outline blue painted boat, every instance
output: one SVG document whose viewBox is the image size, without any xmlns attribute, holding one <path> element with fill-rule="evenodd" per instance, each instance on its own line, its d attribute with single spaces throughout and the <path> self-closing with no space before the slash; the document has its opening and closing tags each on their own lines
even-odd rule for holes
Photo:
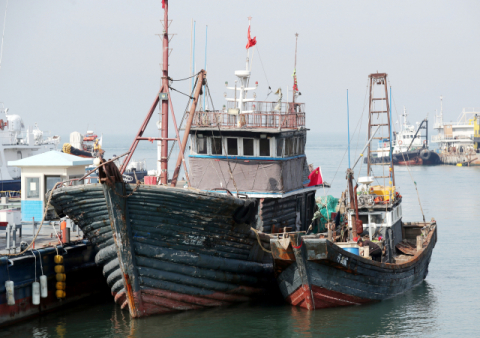
<svg viewBox="0 0 480 338">
<path fill-rule="evenodd" d="M 103 277 L 100 268 L 96 265 L 94 260 L 96 251 L 93 245 L 86 240 L 83 240 L 57 247 L 59 254 L 63 256 L 66 279 L 66 297 L 62 299 L 56 299 L 56 278 L 54 256 L 58 254 L 54 247 L 48 247 L 30 251 L 18 256 L 0 256 L 0 327 L 24 320 L 55 310 L 64 309 L 73 302 L 105 291 Z M 38 281 L 42 274 L 47 277 L 48 291 L 48 297 L 40 299 L 40 305 L 32 305 L 32 282 Z M 15 305 L 8 305 L 6 294 L 6 283 L 9 280 L 14 282 L 14 289 Z"/>
</svg>

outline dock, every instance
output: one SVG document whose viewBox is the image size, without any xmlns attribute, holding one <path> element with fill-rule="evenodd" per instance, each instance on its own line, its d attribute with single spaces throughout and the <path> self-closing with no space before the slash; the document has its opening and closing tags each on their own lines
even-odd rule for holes
<svg viewBox="0 0 480 338">
<path fill-rule="evenodd" d="M 15 244 L 13 240 L 13 231 L 11 231 L 10 248 L 7 250 L 7 235 L 5 230 L 0 231 L 0 256 L 8 254 L 19 253 L 20 252 L 20 242 L 26 242 L 28 246 L 34 237 L 33 227 L 32 223 L 27 224 L 23 223 L 20 229 L 16 229 Z M 59 222 L 44 222 L 44 223 L 35 241 L 35 248 L 38 249 L 48 247 L 52 247 L 59 244 L 59 241 L 56 236 L 54 228 L 59 235 L 61 233 Z M 83 233 L 77 226 L 77 229 L 71 229 L 70 236 L 70 240 L 71 242 L 83 239 Z M 35 234 L 38 229 L 40 222 L 37 223 Z"/>
</svg>

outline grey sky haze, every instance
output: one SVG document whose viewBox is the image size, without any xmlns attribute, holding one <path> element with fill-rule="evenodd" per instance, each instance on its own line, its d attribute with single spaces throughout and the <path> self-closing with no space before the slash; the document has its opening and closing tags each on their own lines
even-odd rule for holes
<svg viewBox="0 0 480 338">
<path fill-rule="evenodd" d="M 346 132 L 346 89 L 349 88 L 352 123 L 356 123 L 362 111 L 368 74 L 375 71 L 388 72 L 398 115 L 406 105 L 412 123 L 432 114 L 439 108 L 439 95 L 444 96 L 444 111 L 447 120 L 456 120 L 463 107 L 479 106 L 480 1 L 286 1 L 282 0 L 200 1 L 170 0 L 171 33 L 178 33 L 171 42 L 170 75 L 174 79 L 190 75 L 190 39 L 191 19 L 196 20 L 196 69 L 204 68 L 205 25 L 208 25 L 208 77 L 216 109 L 224 104 L 225 80 L 233 84 L 235 70 L 244 68 L 248 16 L 252 16 L 252 36 L 256 36 L 261 57 L 271 87 L 291 90 L 294 61 L 295 33 L 299 32 L 297 73 L 302 102 L 306 102 L 308 127 L 317 132 Z M 37 121 L 42 129 L 65 135 L 75 130 L 83 132 L 89 127 L 100 133 L 133 135 L 138 129 L 158 90 L 160 81 L 161 41 L 155 34 L 162 32 L 160 20 L 163 15 L 161 0 L 128 1 L 60 0 L 39 1 L 27 0 L 10 0 L 7 14 L 3 57 L 0 73 L 0 99 L 11 112 L 21 115 L 28 126 Z M 259 81 L 258 99 L 265 98 L 268 86 L 256 50 L 253 62 L 252 81 Z M 186 97 L 173 93 L 175 114 L 180 117 L 186 104 Z M 174 83 L 180 91 L 189 91 L 191 82 Z M 0 4 L 0 18 L 2 25 L 5 4 L 4 0 Z M 156 134 L 152 125 L 149 134 Z"/>
</svg>

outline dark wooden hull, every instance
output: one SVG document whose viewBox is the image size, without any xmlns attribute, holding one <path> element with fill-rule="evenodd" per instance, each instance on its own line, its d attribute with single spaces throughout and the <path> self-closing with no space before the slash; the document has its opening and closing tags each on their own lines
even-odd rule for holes
<svg viewBox="0 0 480 338">
<path fill-rule="evenodd" d="M 59 215 L 67 215 L 81 228 L 85 235 L 95 246 L 97 250 L 95 261 L 97 265 L 103 267 L 103 273 L 107 283 L 115 300 L 122 308 L 126 308 L 128 305 L 120 267 L 115 246 L 103 189 L 102 184 L 90 184 L 86 185 L 61 187 L 53 192 L 51 203 L 55 208 Z"/>
<path fill-rule="evenodd" d="M 437 236 L 436 224 L 429 234 L 423 249 L 407 262 L 402 264 L 396 264 L 382 263 L 369 260 L 346 251 L 326 239 L 303 237 L 297 234 L 292 234 L 292 243 L 286 250 L 279 244 L 278 239 L 272 239 L 271 243 L 274 260 L 274 269 L 280 289 L 284 297 L 290 304 L 312 310 L 331 307 L 356 305 L 383 300 L 397 296 L 418 285 L 427 277 L 428 267 Z"/>
<path fill-rule="evenodd" d="M 64 264 L 66 276 L 66 298 L 59 300 L 55 297 L 56 285 L 54 257 L 57 251 L 52 247 L 35 250 L 36 260 L 30 251 L 23 255 L 14 257 L 0 256 L 0 327 L 5 326 L 69 306 L 70 303 L 105 291 L 103 287 L 104 283 L 101 269 L 94 263 L 95 251 L 94 246 L 86 241 L 80 241 L 65 246 L 65 250 L 59 247 L 59 252 L 64 258 Z M 43 272 L 47 277 L 48 285 L 48 298 L 40 298 L 40 305 L 32 305 L 32 284 L 35 280 L 35 266 L 37 281 L 42 272 L 40 261 L 41 256 Z M 13 280 L 15 288 L 15 305 L 7 305 L 5 285 L 6 280 Z"/>
<path fill-rule="evenodd" d="M 255 299 L 272 287 L 273 269 L 271 258 L 264 256 L 248 224 L 235 222 L 234 215 L 250 201 L 222 195 L 194 190 L 159 186 L 140 186 L 134 191 L 135 186 L 116 182 L 113 186 L 104 185 L 106 200 L 115 240 L 130 313 L 134 318 L 175 311 L 199 309 L 236 303 Z"/>
<path fill-rule="evenodd" d="M 438 165 L 442 164 L 440 157 L 436 152 L 429 150 L 428 154 L 422 156 L 420 150 L 415 150 L 417 151 L 412 151 L 394 154 L 392 159 L 394 165 L 407 165 L 411 166 L 416 165 Z M 371 157 L 371 163 L 375 164 L 386 163 L 390 163 L 390 158 L 386 156 L 382 157 Z M 367 163 L 368 159 L 365 158 L 363 163 Z"/>
</svg>

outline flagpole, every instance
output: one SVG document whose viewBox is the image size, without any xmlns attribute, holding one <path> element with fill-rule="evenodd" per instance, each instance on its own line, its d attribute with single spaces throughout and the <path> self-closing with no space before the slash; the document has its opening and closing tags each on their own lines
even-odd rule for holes
<svg viewBox="0 0 480 338">
<path fill-rule="evenodd" d="M 205 49 L 205 70 L 207 70 L 207 47 L 208 29 L 208 24 L 206 27 L 206 32 Z M 205 90 L 205 84 L 203 87 L 203 110 L 204 112 L 206 107 L 205 102 L 206 102 L 205 97 L 206 99 Z"/>
<path fill-rule="evenodd" d="M 293 101 L 291 102 L 295 103 L 296 91 L 296 73 L 297 55 L 297 54 L 298 35 L 300 34 L 296 33 L 295 35 L 296 39 L 295 50 L 295 54 L 294 71 L 294 78 L 293 95 Z"/>
<path fill-rule="evenodd" d="M 350 147 L 350 136 L 349 119 L 349 105 L 348 92 L 348 88 L 347 90 L 347 120 L 348 138 L 348 168 L 351 168 L 351 164 Z"/>
</svg>

